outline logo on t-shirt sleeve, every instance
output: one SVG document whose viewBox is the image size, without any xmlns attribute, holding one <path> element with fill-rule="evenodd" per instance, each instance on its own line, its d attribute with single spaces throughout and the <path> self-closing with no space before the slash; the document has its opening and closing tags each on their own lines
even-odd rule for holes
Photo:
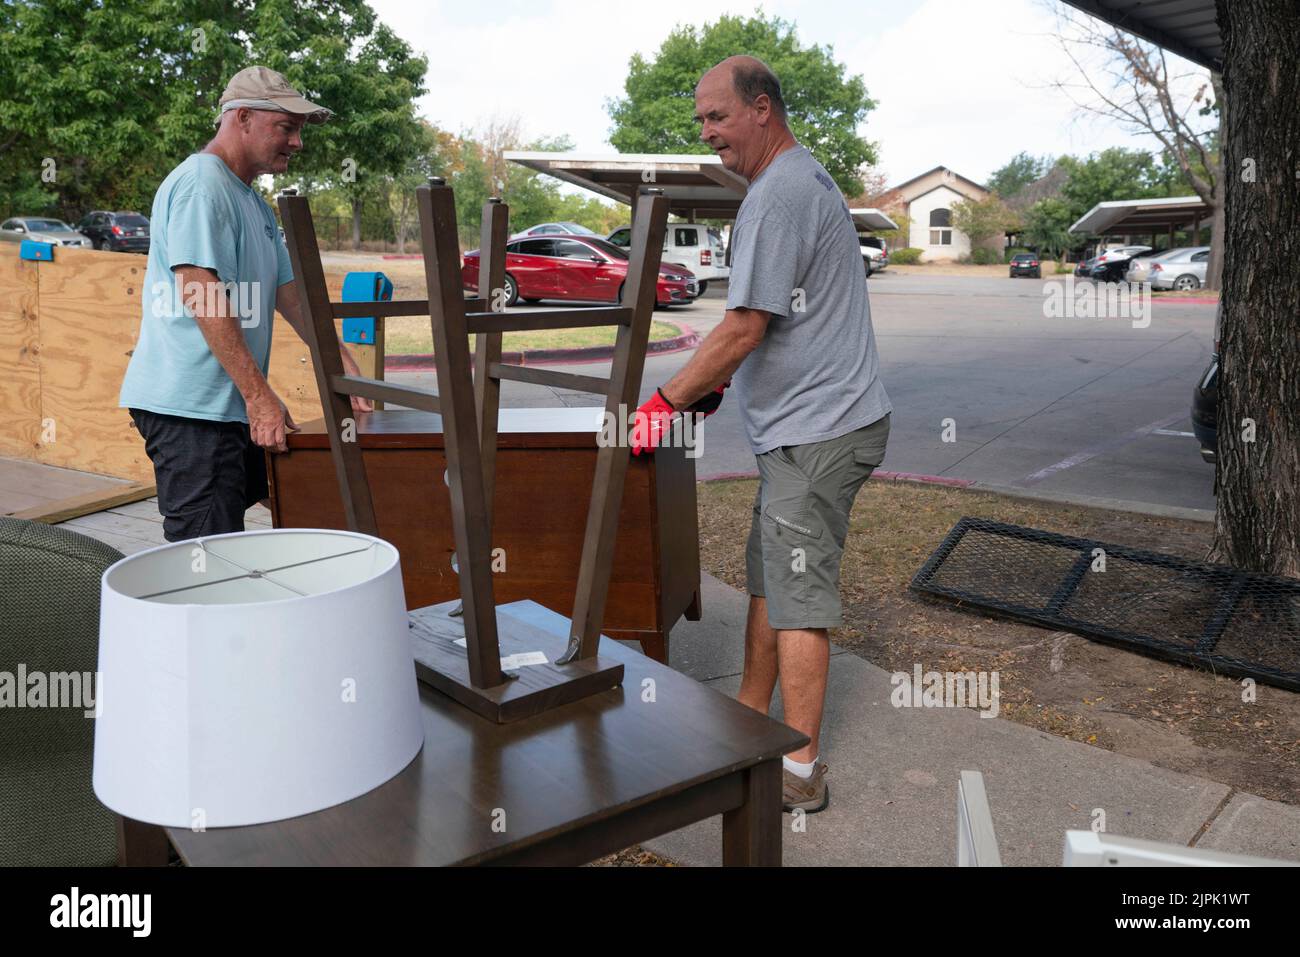
<svg viewBox="0 0 1300 957">
<path fill-rule="evenodd" d="M 834 189 L 834 183 L 828 175 L 818 169 L 814 174 L 817 181 L 828 191 Z"/>
</svg>

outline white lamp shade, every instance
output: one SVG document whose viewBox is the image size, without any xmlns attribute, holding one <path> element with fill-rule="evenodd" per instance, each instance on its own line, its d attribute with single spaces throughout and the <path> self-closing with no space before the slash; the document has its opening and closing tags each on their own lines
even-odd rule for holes
<svg viewBox="0 0 1300 957">
<path fill-rule="evenodd" d="M 378 538 L 347 532 L 296 529 L 233 534 L 171 544 L 133 555 L 111 566 L 103 575 L 99 656 L 101 712 L 96 722 L 93 785 L 99 800 L 122 816 L 164 826 L 201 828 L 248 825 L 293 817 L 344 802 L 383 784 L 410 763 L 423 744 L 423 730 L 397 549 Z"/>
</svg>

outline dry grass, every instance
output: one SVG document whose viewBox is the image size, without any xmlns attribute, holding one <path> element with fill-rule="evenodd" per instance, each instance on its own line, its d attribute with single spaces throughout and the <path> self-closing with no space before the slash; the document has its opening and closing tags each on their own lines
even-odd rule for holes
<svg viewBox="0 0 1300 957">
<path fill-rule="evenodd" d="M 1084 743 L 1143 758 L 1161 766 L 1206 777 L 1274 800 L 1300 804 L 1300 695 L 1260 684 L 1254 702 L 1243 702 L 1241 682 L 1036 626 L 998 619 L 911 593 L 907 584 L 954 524 L 965 514 L 1196 559 L 1207 556 L 1211 533 L 1209 524 L 1052 504 L 941 487 L 872 481 L 863 488 L 855 505 L 840 578 L 846 625 L 831 636 L 840 645 L 888 671 L 911 671 L 916 662 L 940 671 L 996 670 L 1000 673 L 1001 717 Z M 703 483 L 698 490 L 703 568 L 734 587 L 745 588 L 744 547 L 750 526 L 755 480 Z"/>
<path fill-rule="evenodd" d="M 676 862 L 658 855 L 639 846 L 633 846 L 617 853 L 593 861 L 588 866 L 613 867 L 674 867 L 679 866 Z"/>
<path fill-rule="evenodd" d="M 615 329 L 611 326 L 503 333 L 503 350 L 507 352 L 528 350 L 581 348 L 614 345 Z M 395 317 L 385 320 L 385 350 L 388 355 L 427 354 L 433 351 L 431 330 L 428 317 Z M 653 320 L 650 332 L 650 341 L 670 339 L 682 334 L 678 327 L 669 322 Z"/>
<path fill-rule="evenodd" d="M 923 262 L 913 265 L 891 263 L 882 274 L 950 276 L 981 277 L 1006 277 L 1009 269 L 1008 264 L 999 264 L 981 265 L 940 262 L 928 263 Z"/>
</svg>

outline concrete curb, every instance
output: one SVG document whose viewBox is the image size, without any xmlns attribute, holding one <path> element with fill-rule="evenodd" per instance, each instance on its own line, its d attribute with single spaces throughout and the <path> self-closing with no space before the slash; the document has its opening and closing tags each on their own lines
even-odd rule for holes
<svg viewBox="0 0 1300 957">
<path fill-rule="evenodd" d="M 1153 504 L 1104 497 L 1026 489 L 1013 486 L 940 476 L 878 470 L 871 475 L 873 480 L 944 486 L 1060 505 L 1067 505 L 1177 519 L 1213 523 L 1216 513 L 1211 510 Z M 730 481 L 760 478 L 757 471 L 712 473 L 699 478 L 698 482 Z"/>
<path fill-rule="evenodd" d="M 1154 504 L 1090 495 L 1033 490 L 994 483 L 975 482 L 970 487 L 972 491 L 983 491 L 1010 497 L 1061 504 L 1193 521 L 1213 523 L 1216 513 L 1212 510 Z"/>
<path fill-rule="evenodd" d="M 966 488 L 975 484 L 974 480 L 970 480 L 939 476 L 926 475 L 917 473 L 906 473 L 877 470 L 870 476 L 873 480 L 939 485 L 958 488 Z M 716 473 L 698 478 L 696 482 L 728 481 L 760 478 L 757 470 L 736 472 Z"/>
<path fill-rule="evenodd" d="M 614 354 L 614 345 L 565 349 L 537 349 L 502 353 L 501 362 L 517 365 L 568 364 L 610 360 Z M 647 356 L 662 355 L 698 347 L 701 337 L 685 323 L 672 322 L 682 330 L 682 334 L 674 338 L 648 342 L 646 352 Z M 386 371 L 427 371 L 435 369 L 434 354 L 386 355 L 384 367 Z"/>
</svg>

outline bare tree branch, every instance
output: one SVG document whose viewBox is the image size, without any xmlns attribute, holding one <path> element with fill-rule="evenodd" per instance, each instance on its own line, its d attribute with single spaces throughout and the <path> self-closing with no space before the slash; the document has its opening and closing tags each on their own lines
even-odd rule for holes
<svg viewBox="0 0 1300 957">
<path fill-rule="evenodd" d="M 1207 84 L 1219 89 L 1212 75 L 1183 110 L 1175 100 L 1174 83 L 1190 79 L 1196 74 L 1184 73 L 1171 78 L 1164 50 L 1149 45 L 1115 27 L 1102 28 L 1089 21 L 1078 20 L 1058 9 L 1058 42 L 1084 83 L 1075 86 L 1058 79 L 1050 85 L 1067 96 L 1079 111 L 1115 120 L 1150 134 L 1175 161 L 1184 178 L 1200 198 L 1213 207 L 1216 203 L 1217 159 L 1208 148 L 1209 132 L 1198 132 L 1189 121 L 1190 111 L 1198 104 Z M 1098 68 L 1083 62 L 1074 49 L 1091 49 L 1107 55 L 1102 74 L 1111 88 L 1105 90 L 1096 78 Z M 1082 101 L 1074 96 L 1072 89 L 1084 89 L 1088 95 Z M 1208 178 L 1197 172 L 1198 165 L 1208 173 Z"/>
</svg>

